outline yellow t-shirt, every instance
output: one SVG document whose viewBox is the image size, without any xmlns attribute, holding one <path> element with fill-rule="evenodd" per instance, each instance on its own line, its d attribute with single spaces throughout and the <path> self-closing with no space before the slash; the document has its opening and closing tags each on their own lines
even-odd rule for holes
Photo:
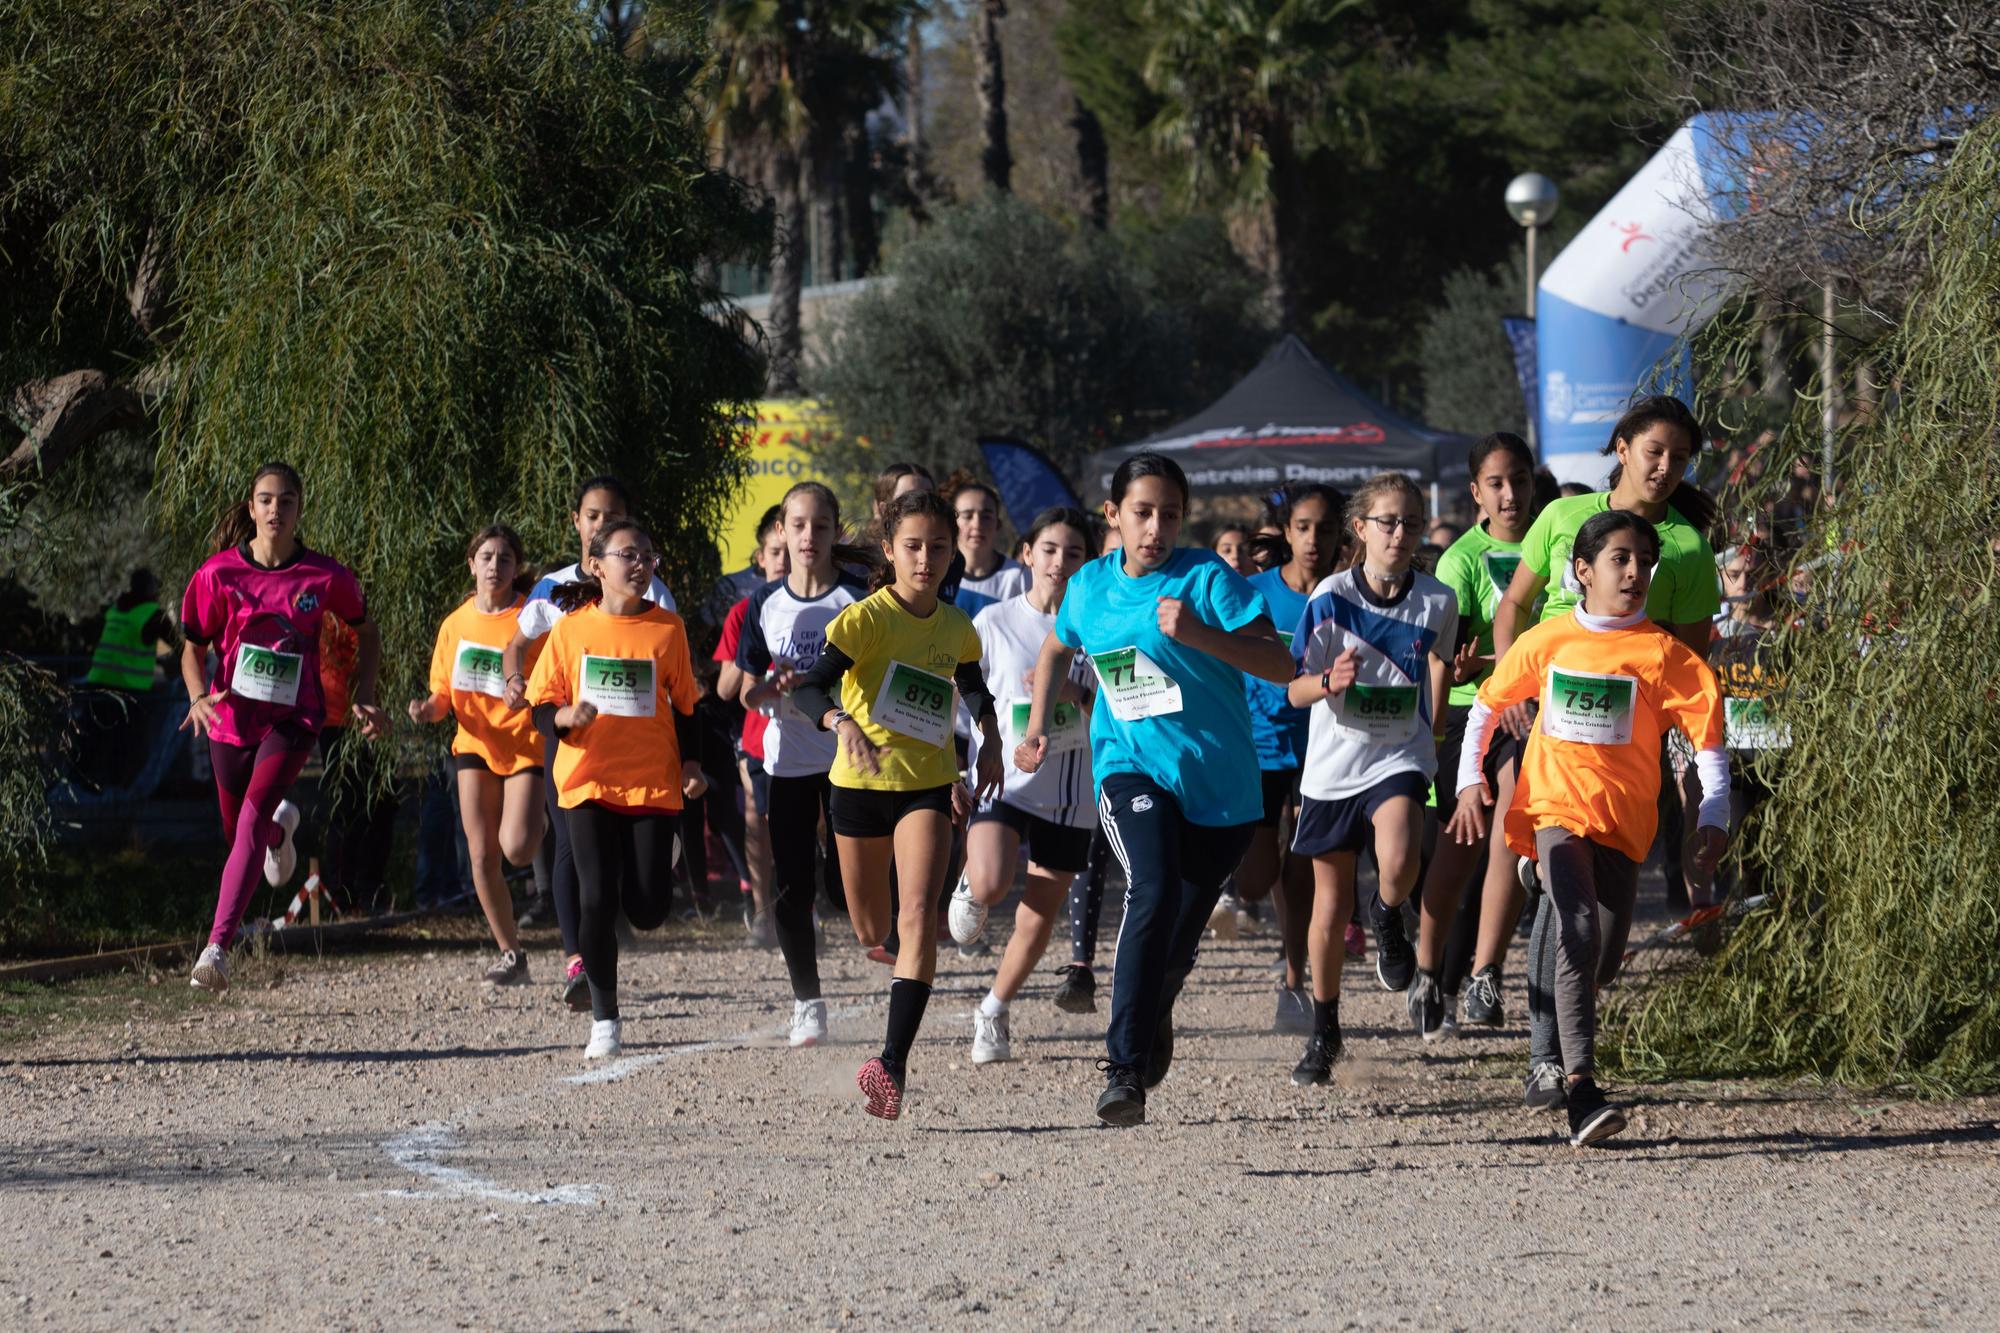
<svg viewBox="0 0 2000 1333">
<path fill-rule="evenodd" d="M 474 597 L 469 597 L 440 625 L 430 666 L 429 685 L 431 693 L 447 697 L 458 726 L 451 753 L 478 756 L 495 775 L 506 776 L 543 765 L 544 746 L 527 708 L 509 709 L 504 700 L 504 672 L 500 656 L 517 631 L 522 598 L 497 615 L 481 612 Z M 531 676 L 543 645 L 539 640 L 530 643 L 524 655 L 523 670 Z"/>
<path fill-rule="evenodd" d="M 855 662 L 842 677 L 841 704 L 879 749 L 880 773 L 866 775 L 850 765 L 844 747 L 838 751 L 829 778 L 834 787 L 915 792 L 947 785 L 959 779 L 952 727 L 957 705 L 953 675 L 959 664 L 980 659 L 981 644 L 969 618 L 955 606 L 941 602 L 930 616 L 920 619 L 907 612 L 887 588 L 843 609 L 827 626 L 826 641 Z"/>
<path fill-rule="evenodd" d="M 1724 714 L 1717 678 L 1705 662 L 1661 626 L 1646 620 L 1629 629 L 1594 631 L 1581 625 L 1572 613 L 1542 622 L 1519 637 L 1480 690 L 1477 698 L 1495 712 L 1533 698 L 1541 702 L 1503 828 L 1508 847 L 1533 858 L 1535 830 L 1556 825 L 1617 850 L 1643 863 L 1656 833 L 1662 733 L 1677 725 L 1700 751 L 1723 744 Z"/>
<path fill-rule="evenodd" d="M 637 616 L 612 616 L 595 603 L 560 619 L 548 635 L 526 692 L 530 705 L 567 705 L 586 699 L 598 708 L 598 717 L 561 738 L 552 775 L 561 808 L 573 808 L 587 801 L 624 809 L 679 811 L 682 805 L 679 750 L 673 713 L 692 714 L 698 693 L 684 624 L 678 615 L 651 603 Z"/>
</svg>

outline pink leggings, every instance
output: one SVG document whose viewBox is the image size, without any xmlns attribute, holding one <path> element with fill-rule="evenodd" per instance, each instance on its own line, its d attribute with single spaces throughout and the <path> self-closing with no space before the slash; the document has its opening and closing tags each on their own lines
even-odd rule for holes
<svg viewBox="0 0 2000 1333">
<path fill-rule="evenodd" d="M 281 833 L 272 816 L 303 767 L 313 745 L 313 734 L 295 726 L 283 725 L 271 729 L 256 746 L 238 746 L 210 739 L 210 753 L 228 854 L 221 878 L 218 900 L 210 941 L 227 948 L 234 939 L 262 873 L 264 850 L 278 843 Z"/>
</svg>

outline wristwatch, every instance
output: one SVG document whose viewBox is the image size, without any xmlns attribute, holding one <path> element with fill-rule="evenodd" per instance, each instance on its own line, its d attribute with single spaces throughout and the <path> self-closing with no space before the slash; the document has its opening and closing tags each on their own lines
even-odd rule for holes
<svg viewBox="0 0 2000 1333">
<path fill-rule="evenodd" d="M 833 713 L 833 720 L 828 730 L 836 730 L 842 722 L 854 720 L 852 715 L 844 709 L 837 708 Z"/>
</svg>

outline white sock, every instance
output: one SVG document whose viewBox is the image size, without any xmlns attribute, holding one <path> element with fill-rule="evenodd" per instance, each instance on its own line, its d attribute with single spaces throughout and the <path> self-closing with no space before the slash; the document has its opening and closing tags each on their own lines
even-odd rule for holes
<svg viewBox="0 0 2000 1333">
<path fill-rule="evenodd" d="M 990 992 L 982 1001 L 978 1009 L 982 1015 L 991 1018 L 1008 1011 L 1008 1002 L 1000 999 L 995 993 Z"/>
</svg>

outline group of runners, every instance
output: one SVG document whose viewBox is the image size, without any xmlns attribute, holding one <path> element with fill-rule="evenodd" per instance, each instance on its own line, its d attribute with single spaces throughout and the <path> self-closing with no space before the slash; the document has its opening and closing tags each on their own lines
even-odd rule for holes
<svg viewBox="0 0 2000 1333">
<path fill-rule="evenodd" d="M 1230 934 L 1268 899 L 1282 950 L 1273 1029 L 1304 1039 L 1293 1082 L 1326 1085 L 1342 1056 L 1342 973 L 1372 927 L 1378 984 L 1403 994 L 1414 1035 L 1431 1042 L 1465 1025 L 1502 1026 L 1501 975 L 1528 894 L 1540 897 L 1528 948 L 1529 1106 L 1565 1109 L 1573 1143 L 1599 1143 L 1625 1124 L 1593 1078 L 1597 991 L 1618 972 L 1662 799 L 1686 802 L 1686 888 L 1702 904 L 1746 801 L 1745 752 L 1780 743 L 1762 707 L 1774 677 L 1760 651 L 1770 608 L 1753 589 L 1722 612 L 1708 498 L 1683 480 L 1704 432 L 1677 399 L 1643 398 L 1613 428 L 1611 490 L 1541 503 L 1533 453 L 1514 435 L 1486 436 L 1468 458 L 1476 519 L 1425 572 L 1425 497 L 1402 473 L 1379 474 L 1347 494 L 1309 483 L 1273 495 L 1262 530 L 1236 529 L 1229 554 L 1182 544 L 1189 485 L 1171 458 L 1142 452 L 1117 468 L 1101 516 L 1055 507 L 1033 517 L 1010 560 L 997 548 L 998 496 L 977 481 L 939 491 L 928 471 L 901 463 L 879 477 L 866 537 L 850 545 L 838 497 L 815 481 L 795 485 L 760 525 L 756 585 L 722 618 L 713 694 L 743 707 L 739 748 L 750 938 L 780 950 L 793 999 L 789 1044 L 808 1048 L 828 1038 L 818 897 L 844 908 L 860 949 L 891 968 L 882 1049 L 856 1075 L 869 1114 L 897 1118 L 936 972 L 941 913 L 964 957 L 983 957 L 989 915 L 1022 882 L 1013 928 L 973 1020 L 974 1065 L 1012 1058 L 1011 1012 L 1068 908 L 1072 949 L 1054 998 L 1066 1012 L 1096 1011 L 1096 927 L 1111 859 L 1125 880 L 1096 1113 L 1108 1125 L 1136 1126 L 1174 1058 L 1174 1010 L 1209 933 Z M 529 979 L 502 863 L 535 864 L 553 899 L 565 956 L 563 1002 L 591 1014 L 587 1060 L 618 1054 L 620 921 L 649 930 L 668 916 L 687 805 L 705 793 L 691 640 L 623 485 L 600 476 L 575 496 L 579 560 L 522 592 L 522 541 L 502 524 L 480 530 L 466 548 L 473 590 L 440 624 L 416 723 L 457 722 L 452 752 L 473 879 L 497 948 L 489 983 Z M 317 679 L 323 621 L 351 626 L 358 646 L 346 721 L 372 739 L 388 728 L 374 689 L 382 649 L 355 574 L 297 541 L 305 486 L 290 466 L 260 468 L 182 603 L 190 726 L 209 743 L 229 853 L 194 987 L 219 992 L 257 877 L 288 874 L 297 815 L 281 810 L 326 712 Z M 1375 889 L 1357 910 L 1357 864 L 1372 859 Z"/>
</svg>

